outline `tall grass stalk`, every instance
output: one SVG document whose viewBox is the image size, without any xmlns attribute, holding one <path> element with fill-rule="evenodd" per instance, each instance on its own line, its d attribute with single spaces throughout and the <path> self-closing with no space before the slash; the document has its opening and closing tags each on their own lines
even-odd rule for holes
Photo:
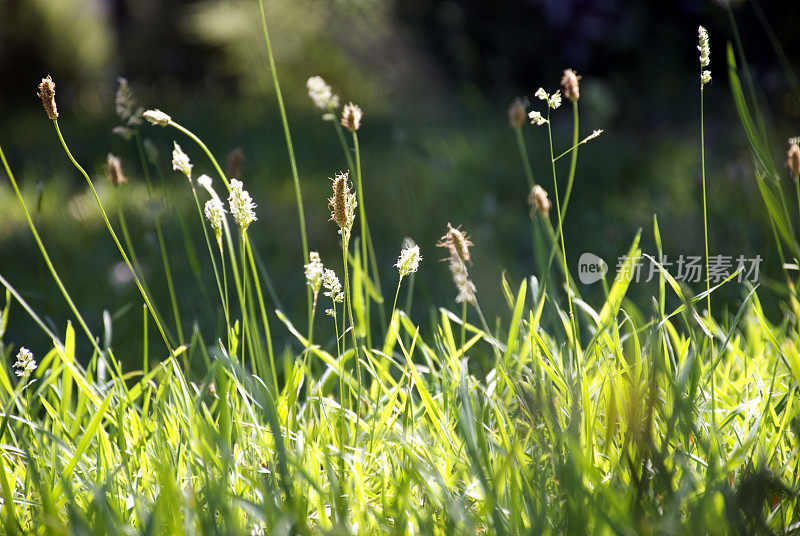
<svg viewBox="0 0 800 536">
<path fill-rule="evenodd" d="M 155 313 L 156 309 L 151 300 L 134 268 L 117 236 L 111 224 L 98 194 L 89 176 L 80 164 L 75 160 L 66 143 L 59 127 L 57 119 L 52 119 L 52 121 L 61 144 L 69 160 L 85 179 L 89 186 L 97 203 L 105 224 L 117 248 L 125 263 L 130 271 L 140 293 L 151 312 Z M 160 334 L 170 354 L 174 353 L 173 347 L 163 326 L 160 317 L 153 313 L 153 317 Z"/>
</svg>

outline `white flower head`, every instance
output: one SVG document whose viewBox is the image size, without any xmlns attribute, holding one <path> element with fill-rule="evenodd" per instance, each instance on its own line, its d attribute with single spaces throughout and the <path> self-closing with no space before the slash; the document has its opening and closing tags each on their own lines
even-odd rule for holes
<svg viewBox="0 0 800 536">
<path fill-rule="evenodd" d="M 191 181 L 191 173 L 192 165 L 188 156 L 184 153 L 179 145 L 174 141 L 174 148 L 172 154 L 172 160 L 173 170 L 182 172 L 186 176 L 189 181 Z"/>
<path fill-rule="evenodd" d="M 588 136 L 583 140 L 582 139 L 581 144 L 586 143 L 600 136 L 604 131 L 601 129 L 596 129 Z"/>
<path fill-rule="evenodd" d="M 701 67 L 705 67 L 709 65 L 710 61 L 710 48 L 708 32 L 703 26 L 699 26 L 698 30 L 699 44 L 697 48 L 700 53 L 699 59 Z"/>
<path fill-rule="evenodd" d="M 708 70 L 704 70 L 701 74 L 701 84 L 704 85 L 711 82 L 712 78 L 711 76 L 711 72 Z"/>
<path fill-rule="evenodd" d="M 330 86 L 326 83 L 322 77 L 318 76 L 314 76 L 307 80 L 307 87 L 309 96 L 317 107 L 326 110 L 339 107 L 339 97 L 333 94 Z"/>
<path fill-rule="evenodd" d="M 417 271 L 421 259 L 420 250 L 418 245 L 414 244 L 412 245 L 408 245 L 402 250 L 397 262 L 394 266 L 398 268 L 399 274 L 401 279 L 406 276 Z"/>
<path fill-rule="evenodd" d="M 531 124 L 536 124 L 537 126 L 541 126 L 549 122 L 540 112 L 536 111 L 531 111 L 528 115 L 531 120 Z"/>
<path fill-rule="evenodd" d="M 343 302 L 344 296 L 342 292 L 342 287 L 340 282 L 334 271 L 331 269 L 324 269 L 322 280 L 322 284 L 325 289 L 324 295 L 330 298 L 335 303 L 339 302 L 339 303 Z"/>
<path fill-rule="evenodd" d="M 541 100 L 546 101 L 548 101 L 550 97 L 548 93 L 541 87 L 535 92 L 534 96 Z"/>
<path fill-rule="evenodd" d="M 557 109 L 561 104 L 561 94 L 560 90 L 558 90 L 552 94 L 548 100 L 548 106 L 552 109 Z"/>
<path fill-rule="evenodd" d="M 231 214 L 236 222 L 241 228 L 242 232 L 246 231 L 250 224 L 257 220 L 254 210 L 256 205 L 252 200 L 249 193 L 243 189 L 243 183 L 236 179 L 232 179 L 230 183 L 230 192 L 228 200 Z"/>
<path fill-rule="evenodd" d="M 16 375 L 19 377 L 24 377 L 35 371 L 37 364 L 33 357 L 32 352 L 25 347 L 21 347 L 16 357 L 17 359 L 14 365 Z"/>
<path fill-rule="evenodd" d="M 222 249 L 222 241 L 223 219 L 226 212 L 222 203 L 218 197 L 215 196 L 206 202 L 204 210 L 206 218 L 207 218 L 214 232 L 219 248 Z"/>
<path fill-rule="evenodd" d="M 322 263 L 318 252 L 309 252 L 309 263 L 304 265 L 305 275 L 307 283 L 312 289 L 315 299 L 321 289 L 324 271 L 324 267 Z"/>
<path fill-rule="evenodd" d="M 171 117 L 167 114 L 157 109 L 153 110 L 148 110 L 143 113 L 143 117 L 152 124 L 162 126 L 168 126 L 171 121 Z"/>
</svg>

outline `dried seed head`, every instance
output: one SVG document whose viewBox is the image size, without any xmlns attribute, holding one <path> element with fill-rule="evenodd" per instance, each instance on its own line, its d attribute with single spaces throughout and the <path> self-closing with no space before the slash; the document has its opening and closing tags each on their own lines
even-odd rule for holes
<svg viewBox="0 0 800 536">
<path fill-rule="evenodd" d="M 174 141 L 174 147 L 172 155 L 172 164 L 174 170 L 182 172 L 191 183 L 192 178 L 191 173 L 192 165 L 188 156 L 184 153 L 179 145 Z"/>
<path fill-rule="evenodd" d="M 307 83 L 308 95 L 317 107 L 326 110 L 339 107 L 339 97 L 333 94 L 330 86 L 319 76 L 308 78 Z"/>
<path fill-rule="evenodd" d="M 335 222 L 340 228 L 349 230 L 353 226 L 356 204 L 355 194 L 351 192 L 349 181 L 349 171 L 344 173 L 337 173 L 333 179 L 332 189 L 333 193 L 332 197 L 328 199 L 331 212 L 331 220 Z"/>
<path fill-rule="evenodd" d="M 532 207 L 532 213 L 534 211 L 546 216 L 549 212 L 551 205 L 547 192 L 539 185 L 535 185 L 531 191 L 528 198 L 528 202 Z"/>
<path fill-rule="evenodd" d="M 58 113 L 55 98 L 55 84 L 52 80 L 51 76 L 48 75 L 45 79 L 44 77 L 38 87 L 38 91 L 37 95 L 41 100 L 48 117 L 52 120 L 58 119 Z"/>
<path fill-rule="evenodd" d="M 25 347 L 21 347 L 16 357 L 17 359 L 14 365 L 16 375 L 19 377 L 24 377 L 35 371 L 37 364 L 33 357 L 32 352 Z"/>
<path fill-rule="evenodd" d="M 436 247 L 444 247 L 448 249 L 451 257 L 455 255 L 462 261 L 471 263 L 471 258 L 469 248 L 474 245 L 466 234 L 458 228 L 455 228 L 448 222 L 448 230 L 446 234 L 442 236 Z"/>
<path fill-rule="evenodd" d="M 157 109 L 155 110 L 148 110 L 143 113 L 143 117 L 153 125 L 164 126 L 168 126 L 171 121 L 171 117 L 167 114 Z"/>
<path fill-rule="evenodd" d="M 452 255 L 449 259 L 449 266 L 454 283 L 458 291 L 458 294 L 455 299 L 456 303 L 465 303 L 476 304 L 476 288 L 474 284 L 469 278 L 468 272 L 465 263 L 460 260 L 456 255 Z"/>
<path fill-rule="evenodd" d="M 566 69 L 563 73 L 560 83 L 564 97 L 575 102 L 580 98 L 579 89 L 579 82 L 583 76 L 578 75 L 573 69 Z"/>
<path fill-rule="evenodd" d="M 106 167 L 105 165 L 106 176 L 113 186 L 117 187 L 121 184 L 127 181 L 127 179 L 122 171 L 120 158 L 110 153 L 107 156 Z"/>
<path fill-rule="evenodd" d="M 362 116 L 362 111 L 359 106 L 352 103 L 346 104 L 342 112 L 341 125 L 351 132 L 354 132 L 360 128 Z"/>
<path fill-rule="evenodd" d="M 228 169 L 228 177 L 241 177 L 241 166 L 245 158 L 242 149 L 237 147 L 230 152 L 227 157 Z"/>
<path fill-rule="evenodd" d="M 133 127 L 141 125 L 142 121 L 142 116 L 144 109 L 136 106 L 137 103 L 127 80 L 122 77 L 117 78 L 118 88 L 115 97 L 115 110 L 120 119 L 128 126 Z"/>
<path fill-rule="evenodd" d="M 798 176 L 800 176 L 800 146 L 798 146 L 798 141 L 795 137 L 794 139 L 790 140 L 790 146 L 789 150 L 787 154 L 787 164 L 793 175 L 795 180 L 798 180 Z"/>
<path fill-rule="evenodd" d="M 250 224 L 257 220 L 254 211 L 256 205 L 252 200 L 250 195 L 247 191 L 243 189 L 243 183 L 236 179 L 231 179 L 230 184 L 229 204 L 231 213 L 236 222 L 240 227 L 243 233 L 246 231 Z"/>
<path fill-rule="evenodd" d="M 398 268 L 399 274 L 401 279 L 406 276 L 417 271 L 419 263 L 422 258 L 420 254 L 419 246 L 415 244 L 413 245 L 408 245 L 403 248 L 396 264 L 394 266 Z"/>
<path fill-rule="evenodd" d="M 324 267 L 319 256 L 319 252 L 309 252 L 309 263 L 304 265 L 305 276 L 308 284 L 312 289 L 315 301 L 323 282 Z"/>
<path fill-rule="evenodd" d="M 520 128 L 525 122 L 527 104 L 527 99 L 518 98 L 513 101 L 508 110 L 509 124 L 511 128 Z"/>
</svg>

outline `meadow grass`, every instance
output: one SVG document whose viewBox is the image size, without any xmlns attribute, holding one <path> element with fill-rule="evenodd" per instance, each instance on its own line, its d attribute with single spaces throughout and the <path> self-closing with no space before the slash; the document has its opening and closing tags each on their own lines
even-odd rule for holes
<svg viewBox="0 0 800 536">
<path fill-rule="evenodd" d="M 129 98 L 120 117 L 136 145 L 152 197 L 159 199 L 139 132 L 144 119 L 190 140 L 218 172 L 221 187 L 209 176 L 193 177 L 190 157 L 175 143 L 172 166 L 186 176 L 203 231 L 218 298 L 214 314 L 224 319 L 212 334 L 188 326 L 186 311 L 169 283 L 173 331 L 151 296 L 121 210 L 113 223 L 88 174 L 72 156 L 58 126 L 53 89 L 43 81 L 43 102 L 68 159 L 90 186 L 109 235 L 140 290 L 144 320 L 142 365 L 126 371 L 111 346 L 109 318 L 99 338 L 77 309 L 50 256 L 1 148 L 0 158 L 44 262 L 80 329 L 70 321 L 56 334 L 5 278 L 0 325 L 0 355 L 12 366 L 0 367 L 0 519 L 3 534 L 662 534 L 797 533 L 800 456 L 800 300 L 789 276 L 782 318 L 776 324 L 766 317 L 756 287 L 742 283 L 742 300 L 734 313 L 711 316 L 710 297 L 721 285 L 738 285 L 738 273 L 696 295 L 661 266 L 661 237 L 654 217 L 658 295 L 644 308 L 625 300 L 631 267 L 643 257 L 637 233 L 617 277 L 604 281 L 605 301 L 595 306 L 583 300 L 570 274 L 564 230 L 576 175 L 578 148 L 597 137 L 598 131 L 579 140 L 577 75 L 566 76 L 557 93 L 536 92 L 548 109 L 528 116 L 547 128 L 557 226 L 553 228 L 546 191 L 534 181 L 522 132 L 527 106 L 511 118 L 533 204 L 531 219 L 538 275 L 500 283 L 507 307 L 493 328 L 485 320 L 469 270 L 474 261 L 467 232 L 450 225 L 442 239 L 457 295 L 455 309 L 435 308 L 432 328 L 423 330 L 397 301 L 404 283 L 412 294 L 414 272 L 425 268 L 416 245 L 408 241 L 394 267 L 377 259 L 367 223 L 358 141 L 361 113 L 348 104 L 340 116 L 338 99 L 321 79 L 308 82 L 311 96 L 333 124 L 353 174 L 334 174 L 329 240 L 341 242 L 341 260 L 322 260 L 307 242 L 300 181 L 262 9 L 262 23 L 292 169 L 301 231 L 308 300 L 307 325 L 298 324 L 276 306 L 250 240 L 258 208 L 239 179 L 227 176 L 204 141 L 163 112 L 138 110 Z M 734 101 L 756 164 L 756 175 L 779 250 L 798 251 L 797 238 L 753 90 L 741 87 L 734 51 L 729 45 L 727 58 Z M 33 355 L 3 339 L 11 315 L 26 314 L 53 344 L 45 355 Z M 550 121 L 559 121 L 560 94 L 572 103 L 573 135 L 565 151 L 556 151 Z M 386 315 L 378 271 L 386 280 L 397 280 L 392 308 Z M 295 341 L 281 356 L 272 347 L 275 326 Z M 164 277 L 171 281 L 169 254 L 156 219 Z M 91 355 L 79 353 L 79 336 L 92 343 Z M 151 326 L 155 326 L 160 344 L 150 346 Z M 565 176 L 560 158 L 570 156 Z M 353 154 L 343 130 L 351 132 Z"/>
</svg>

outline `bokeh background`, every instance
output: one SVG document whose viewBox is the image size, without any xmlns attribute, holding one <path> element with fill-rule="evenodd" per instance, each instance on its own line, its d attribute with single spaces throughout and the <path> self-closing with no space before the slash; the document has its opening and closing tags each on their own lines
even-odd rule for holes
<svg viewBox="0 0 800 536">
<path fill-rule="evenodd" d="M 337 236 L 326 209 L 330 175 L 346 166 L 335 133 L 306 95 L 305 80 L 321 74 L 344 100 L 359 103 L 366 113 L 360 135 L 367 207 L 387 295 L 397 281 L 391 267 L 406 235 L 419 242 L 425 262 L 416 280 L 413 315 L 425 327 L 436 306 L 452 307 L 455 291 L 435 243 L 449 222 L 463 225 L 475 242 L 472 272 L 483 308 L 490 319 L 506 312 L 500 286 L 502 273 L 515 284 L 534 272 L 525 176 L 505 111 L 515 96 L 531 97 L 539 85 L 555 91 L 563 68 L 572 67 L 583 75 L 580 105 L 582 135 L 604 128 L 601 138 L 581 148 L 576 183 L 566 225 L 566 241 L 573 272 L 580 252 L 592 251 L 614 265 L 641 227 L 645 252 L 654 253 L 652 215 L 657 214 L 667 255 L 702 255 L 697 38 L 698 23 L 710 29 L 714 81 L 705 92 L 711 254 L 762 256 L 762 284 L 781 276 L 779 262 L 728 86 L 725 47 L 734 34 L 723 2 L 607 0 L 266 0 L 266 11 L 299 164 L 311 247 L 320 251 L 324 260 L 339 259 Z M 61 129 L 77 158 L 92 173 L 112 213 L 122 204 L 148 280 L 165 314 L 169 310 L 153 224 L 154 212 L 168 206 L 166 234 L 186 327 L 213 325 L 214 287 L 188 185 L 169 165 L 172 140 L 178 141 L 194 161 L 196 175 L 213 170 L 195 146 L 173 130 L 146 126 L 143 135 L 159 146 L 165 204 L 152 204 L 143 183 L 134 146 L 110 131 L 119 123 L 113 106 L 117 77 L 127 77 L 141 106 L 162 109 L 203 138 L 220 160 L 237 147 L 245 156 L 240 175 L 260 207 L 251 235 L 266 265 L 281 308 L 301 320 L 305 306 L 300 239 L 289 164 L 254 0 L 1 0 L 0 17 L 0 142 L 20 183 L 55 262 L 95 332 L 101 332 L 103 310 L 113 318 L 113 343 L 123 359 L 137 360 L 142 307 L 83 181 L 69 164 L 35 94 L 37 82 L 48 73 L 56 80 Z M 796 72 L 800 61 L 800 8 L 796 2 L 744 2 L 731 5 L 770 126 L 776 158 L 783 157 L 787 137 L 800 135 Z M 63 333 L 68 312 L 39 256 L 4 172 L 0 181 L 0 271 L 57 333 Z M 552 192 L 545 130 L 526 125 L 525 132 L 536 179 Z M 44 352 L 48 346 L 31 320 L 15 305 L 6 338 Z M 103 165 L 109 151 L 120 156 L 129 182 L 116 192 L 104 180 Z M 571 112 L 564 106 L 552 118 L 557 149 L 570 144 Z M 632 287 L 631 297 L 646 308 L 654 289 L 643 284 Z M 742 287 L 733 285 L 718 298 L 733 309 L 741 298 Z M 600 285 L 580 289 L 591 304 L 603 299 Z M 290 342 L 283 329 L 275 328 L 282 345 Z M 177 214 L 193 241 L 185 242 Z"/>
</svg>

